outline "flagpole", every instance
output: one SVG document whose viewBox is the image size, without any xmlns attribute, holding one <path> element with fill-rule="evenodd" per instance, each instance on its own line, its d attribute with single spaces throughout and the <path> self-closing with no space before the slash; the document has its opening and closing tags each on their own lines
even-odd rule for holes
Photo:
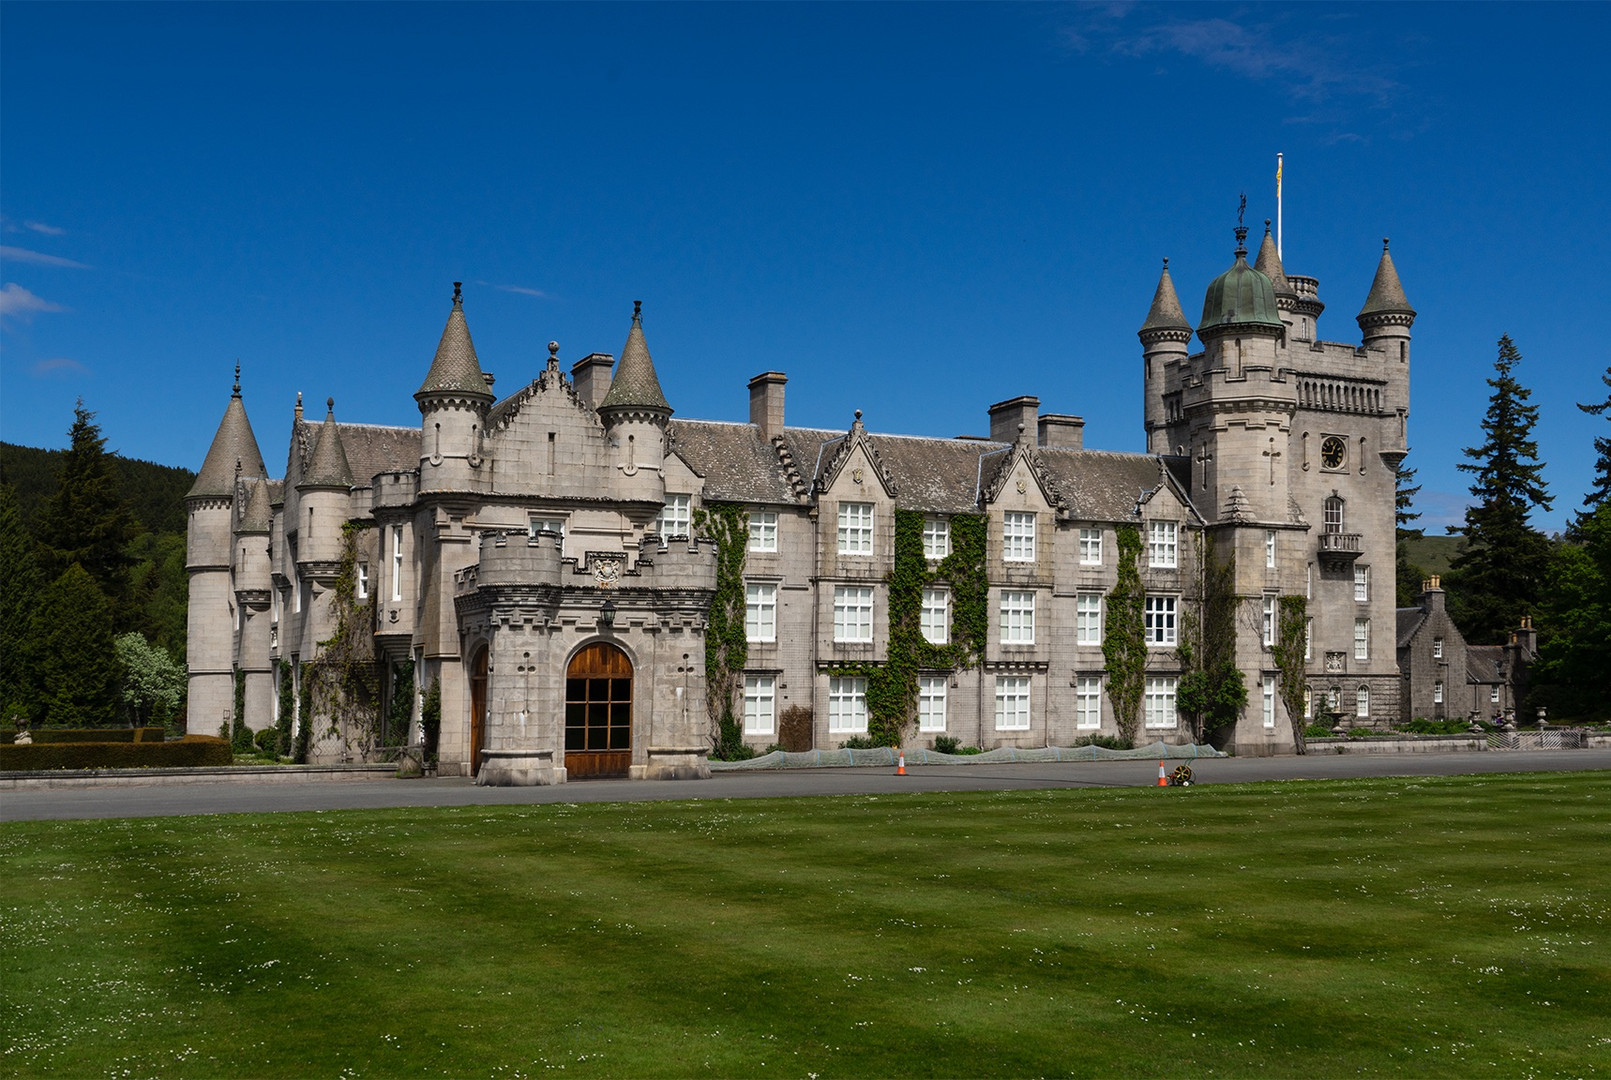
<svg viewBox="0 0 1611 1080">
<path fill-rule="evenodd" d="M 1283 154 L 1278 152 L 1278 161 L 1276 177 L 1277 199 L 1277 237 L 1278 258 L 1284 258 L 1282 244 L 1282 188 Z"/>
</svg>

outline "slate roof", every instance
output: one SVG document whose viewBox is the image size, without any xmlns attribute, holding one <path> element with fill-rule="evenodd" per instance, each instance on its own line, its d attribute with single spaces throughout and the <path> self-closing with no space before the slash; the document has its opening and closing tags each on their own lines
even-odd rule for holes
<svg viewBox="0 0 1611 1080">
<path fill-rule="evenodd" d="M 1384 247 L 1372 285 L 1358 317 L 1363 318 L 1371 315 L 1389 313 L 1406 314 L 1413 317 L 1415 312 L 1408 302 L 1388 250 L 1388 240 L 1384 238 Z"/>
<path fill-rule="evenodd" d="M 639 302 L 635 302 L 635 309 L 628 337 L 619 360 L 609 389 L 599 406 L 600 410 L 616 407 L 649 408 L 671 412 L 671 407 L 663 395 L 641 327 L 641 310 Z"/>
<path fill-rule="evenodd" d="M 243 404 L 237 375 L 237 383 L 201 469 L 187 497 L 210 496 L 234 497 L 236 461 L 241 463 L 243 477 L 267 477 L 267 471 Z"/>
<path fill-rule="evenodd" d="M 1270 231 L 1270 222 L 1266 220 L 1266 230 L 1253 268 L 1270 278 L 1274 290 L 1277 295 L 1296 296 L 1296 292 L 1286 277 L 1277 247 Z"/>
<path fill-rule="evenodd" d="M 1052 481 L 1057 487 L 1075 518 L 1104 521 L 1129 521 L 1134 519 L 1134 510 L 1138 495 L 1167 484 L 1162 472 L 1171 463 L 1154 455 L 1085 450 L 1042 448 L 1039 452 Z M 1182 490 L 1177 492 L 1190 508 L 1191 503 Z"/>
<path fill-rule="evenodd" d="M 462 309 L 462 297 L 459 283 L 455 283 L 452 307 L 430 369 L 416 396 L 437 393 L 463 393 L 484 397 L 490 401 L 492 397 L 479 364 Z"/>
<path fill-rule="evenodd" d="M 333 416 L 333 398 L 325 419 L 318 429 L 314 439 L 313 446 L 300 483 L 304 485 L 333 487 L 338 486 L 352 487 L 354 482 L 352 471 L 345 452 L 339 428 Z"/>
<path fill-rule="evenodd" d="M 1146 318 L 1138 333 L 1143 334 L 1155 330 L 1183 330 L 1189 332 L 1193 329 L 1186 319 L 1168 269 L 1168 259 L 1165 258 L 1158 285 Z"/>
<path fill-rule="evenodd" d="M 361 486 L 369 483 L 375 475 L 383 472 L 410 471 L 419 466 L 421 435 L 420 428 L 337 422 L 337 427 L 351 478 L 348 483 Z M 298 420 L 293 438 L 293 448 L 299 448 L 303 459 L 303 482 L 308 482 L 311 475 L 311 455 L 320 427 L 305 420 Z"/>
<path fill-rule="evenodd" d="M 794 490 L 783 470 L 775 448 L 765 440 L 759 427 L 753 424 L 709 421 L 675 420 L 668 425 L 672 449 L 691 469 L 705 480 L 705 497 L 709 499 L 753 503 L 793 503 L 797 501 Z"/>
<path fill-rule="evenodd" d="M 1396 636 L 1397 648 L 1406 648 L 1411 642 L 1415 633 L 1425 620 L 1426 613 L 1421 607 L 1396 608 L 1397 632 Z"/>
<path fill-rule="evenodd" d="M 1467 683 L 1490 684 L 1504 682 L 1498 671 L 1499 662 L 1504 658 L 1505 646 L 1468 646 L 1466 652 Z"/>
<path fill-rule="evenodd" d="M 272 513 L 270 483 L 265 478 L 242 479 L 246 487 L 246 498 L 241 520 L 236 530 L 242 533 L 269 533 L 272 527 Z"/>
</svg>

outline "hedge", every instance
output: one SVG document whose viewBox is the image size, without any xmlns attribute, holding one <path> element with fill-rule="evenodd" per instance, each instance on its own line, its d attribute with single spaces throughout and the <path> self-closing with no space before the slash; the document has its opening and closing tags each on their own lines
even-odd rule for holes
<svg viewBox="0 0 1611 1080">
<path fill-rule="evenodd" d="M 159 727 L 137 728 L 44 728 L 31 731 L 32 740 L 35 744 L 161 742 L 166 739 L 166 729 Z M 12 732 L 0 733 L 0 743 L 15 743 L 16 734 Z"/>
<path fill-rule="evenodd" d="M 133 768 L 180 768 L 226 766 L 233 764 L 233 753 L 229 741 L 214 736 L 188 735 L 181 740 L 162 742 L 79 742 L 36 743 L 31 745 L 0 744 L 0 771 L 27 770 Z"/>
</svg>

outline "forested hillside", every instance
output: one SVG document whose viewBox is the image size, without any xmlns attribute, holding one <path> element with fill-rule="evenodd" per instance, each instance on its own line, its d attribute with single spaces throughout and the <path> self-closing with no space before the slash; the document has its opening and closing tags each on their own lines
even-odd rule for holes
<svg viewBox="0 0 1611 1080">
<path fill-rule="evenodd" d="M 197 476 L 192 470 L 125 458 L 114 454 L 109 456 L 119 491 L 137 522 L 146 530 L 153 533 L 168 532 L 183 534 L 186 524 L 183 499 Z M 31 529 L 39 507 L 54 491 L 69 451 L 41 449 L 0 442 L 0 483 L 13 484 L 24 523 Z"/>
</svg>

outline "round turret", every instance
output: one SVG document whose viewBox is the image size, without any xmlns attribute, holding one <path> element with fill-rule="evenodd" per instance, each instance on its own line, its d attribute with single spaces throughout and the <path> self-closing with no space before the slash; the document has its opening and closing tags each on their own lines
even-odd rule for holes
<svg viewBox="0 0 1611 1080">
<path fill-rule="evenodd" d="M 1245 241 L 1247 229 L 1239 226 L 1236 231 L 1238 242 L 1233 265 L 1210 283 L 1205 296 L 1202 318 L 1197 331 L 1199 338 L 1205 339 L 1235 331 L 1240 334 L 1283 334 L 1285 329 L 1271 279 L 1247 263 Z"/>
</svg>

